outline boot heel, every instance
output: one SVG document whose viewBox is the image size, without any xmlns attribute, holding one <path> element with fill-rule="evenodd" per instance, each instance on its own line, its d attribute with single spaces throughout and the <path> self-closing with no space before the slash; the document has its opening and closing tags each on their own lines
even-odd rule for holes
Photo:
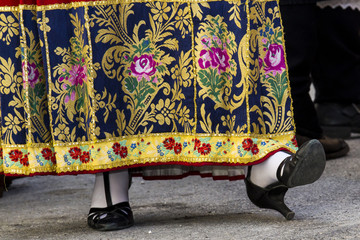
<svg viewBox="0 0 360 240">
<path fill-rule="evenodd" d="M 296 214 L 288 208 L 284 202 L 284 197 L 288 189 L 286 186 L 279 184 L 275 184 L 271 185 L 266 188 L 262 188 L 252 183 L 246 178 L 245 181 L 248 196 L 252 203 L 261 208 L 272 209 L 277 211 L 283 215 L 287 220 L 291 220 Z"/>
</svg>

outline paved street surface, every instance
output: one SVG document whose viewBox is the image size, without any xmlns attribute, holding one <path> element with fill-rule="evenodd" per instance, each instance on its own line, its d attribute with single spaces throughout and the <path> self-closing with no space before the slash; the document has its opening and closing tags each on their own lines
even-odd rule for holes
<svg viewBox="0 0 360 240">
<path fill-rule="evenodd" d="M 13 184 L 0 200 L 0 239 L 123 239 L 235 239 L 360 239 L 360 138 L 349 140 L 351 151 L 346 157 L 328 162 L 325 172 L 319 181 L 311 185 L 290 189 L 286 197 L 286 202 L 296 213 L 294 220 L 288 221 L 275 211 L 259 209 L 248 201 L 243 181 L 215 181 L 194 176 L 180 180 L 164 181 L 144 181 L 140 178 L 134 178 L 130 192 L 131 202 L 136 223 L 134 227 L 125 230 L 112 232 L 97 232 L 87 227 L 86 219 L 90 204 L 91 193 L 94 180 L 94 175 L 62 176 L 43 176 L 19 179 L 13 182 Z"/>
</svg>

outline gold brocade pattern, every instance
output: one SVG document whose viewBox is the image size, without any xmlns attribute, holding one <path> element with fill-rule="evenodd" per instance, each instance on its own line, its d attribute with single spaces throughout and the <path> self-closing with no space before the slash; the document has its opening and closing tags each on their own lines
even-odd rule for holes
<svg viewBox="0 0 360 240">
<path fill-rule="evenodd" d="M 102 171 L 117 168 L 173 164 L 200 166 L 207 165 L 244 165 L 251 164 L 278 150 L 295 151 L 294 126 L 283 42 L 283 35 L 277 1 L 190 1 L 150 1 L 110 0 L 36 6 L 0 7 L 0 47 L 8 46 L 0 56 L 1 129 L 2 133 L 0 171 L 9 174 L 37 175 L 55 172 L 61 174 Z"/>
</svg>

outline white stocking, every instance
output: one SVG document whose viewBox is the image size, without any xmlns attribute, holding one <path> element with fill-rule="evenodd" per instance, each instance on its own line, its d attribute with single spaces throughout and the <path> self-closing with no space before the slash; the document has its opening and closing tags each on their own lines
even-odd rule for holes
<svg viewBox="0 0 360 240">
<path fill-rule="evenodd" d="M 277 171 L 279 166 L 284 159 L 290 156 L 291 155 L 285 152 L 281 151 L 276 153 L 270 157 L 265 161 L 259 164 L 255 165 L 254 164 L 251 168 L 250 181 L 256 185 L 260 187 L 264 188 L 273 183 L 278 182 L 277 176 Z M 281 175 L 283 170 L 284 169 L 281 169 Z"/>
<path fill-rule="evenodd" d="M 128 196 L 129 180 L 129 174 L 127 169 L 125 170 L 120 170 L 103 173 L 97 173 L 96 175 L 94 188 L 92 198 L 91 208 L 103 208 L 111 206 L 121 202 L 128 202 L 129 200 Z M 108 175 L 108 186 L 107 183 L 107 173 Z M 106 191 L 109 191 L 107 195 Z"/>
</svg>

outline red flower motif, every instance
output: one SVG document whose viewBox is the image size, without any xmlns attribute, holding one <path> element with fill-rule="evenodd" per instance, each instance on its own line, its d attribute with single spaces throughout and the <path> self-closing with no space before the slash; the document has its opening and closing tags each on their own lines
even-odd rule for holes
<svg viewBox="0 0 360 240">
<path fill-rule="evenodd" d="M 298 147 L 298 145 L 295 135 L 291 140 L 293 145 L 296 147 Z"/>
<path fill-rule="evenodd" d="M 20 163 L 24 166 L 29 166 L 28 155 L 29 154 L 25 154 L 23 158 L 20 159 Z"/>
<path fill-rule="evenodd" d="M 249 138 L 245 139 L 242 143 L 242 145 L 245 151 L 250 151 L 253 145 L 253 143 L 252 139 Z"/>
<path fill-rule="evenodd" d="M 19 150 L 15 149 L 17 150 L 11 150 L 9 154 L 10 159 L 15 162 L 19 161 L 23 156 L 23 153 Z"/>
<path fill-rule="evenodd" d="M 56 163 L 56 155 L 55 157 L 56 153 L 54 153 L 51 157 L 51 161 L 53 164 L 54 166 Z"/>
<path fill-rule="evenodd" d="M 3 150 L 4 149 L 0 148 L 0 157 L 3 158 Z"/>
<path fill-rule="evenodd" d="M 180 143 L 176 143 L 175 147 L 174 145 L 174 151 L 176 155 L 177 153 L 177 155 L 181 153 L 182 149 L 182 145 Z"/>
<path fill-rule="evenodd" d="M 169 150 L 172 150 L 173 149 L 175 145 L 175 141 L 174 138 L 170 137 L 171 138 L 166 138 L 163 142 L 165 148 Z"/>
<path fill-rule="evenodd" d="M 114 152 L 116 155 L 120 155 L 120 149 L 121 145 L 117 142 L 115 143 L 114 143 L 112 147 Z"/>
<path fill-rule="evenodd" d="M 194 148 L 195 151 L 197 148 L 201 146 L 201 141 L 199 139 L 195 139 Z"/>
<path fill-rule="evenodd" d="M 88 151 L 84 151 L 80 157 L 80 161 L 83 163 L 88 163 L 90 160 L 90 155 Z"/>
<path fill-rule="evenodd" d="M 208 155 L 211 151 L 211 146 L 212 145 L 203 143 L 201 147 L 199 147 L 198 152 L 202 155 Z"/>
<path fill-rule="evenodd" d="M 258 154 L 259 150 L 257 144 L 254 144 L 252 148 L 251 149 L 252 154 L 254 155 Z"/>
<path fill-rule="evenodd" d="M 76 160 L 77 159 L 80 157 L 81 153 L 81 149 L 77 147 L 72 147 L 74 148 L 70 148 L 69 152 L 71 157 Z"/>
<path fill-rule="evenodd" d="M 120 157 L 123 158 L 127 157 L 128 153 L 127 147 L 125 146 L 121 146 L 120 149 Z"/>
<path fill-rule="evenodd" d="M 51 149 L 49 148 L 44 148 L 41 152 L 41 153 L 44 158 L 44 159 L 49 160 L 50 160 L 53 154 Z"/>
</svg>

